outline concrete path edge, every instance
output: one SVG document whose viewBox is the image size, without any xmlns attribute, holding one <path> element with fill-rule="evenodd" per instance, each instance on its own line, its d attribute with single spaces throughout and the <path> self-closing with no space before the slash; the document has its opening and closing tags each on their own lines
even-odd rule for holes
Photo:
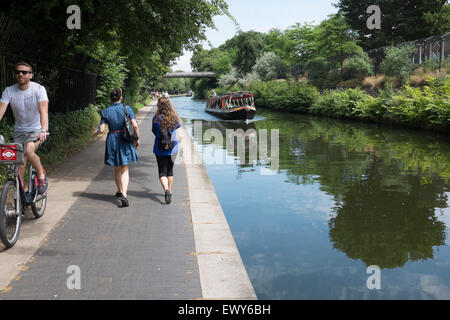
<svg viewBox="0 0 450 320">
<path fill-rule="evenodd" d="M 186 168 L 191 212 L 194 231 L 194 235 L 203 299 L 212 299 L 229 300 L 233 299 L 246 300 L 253 300 L 257 299 L 254 289 L 249 278 L 216 193 L 200 154 L 196 149 L 186 129 L 183 125 L 177 134 L 180 142 L 182 152 L 181 157 Z"/>
</svg>

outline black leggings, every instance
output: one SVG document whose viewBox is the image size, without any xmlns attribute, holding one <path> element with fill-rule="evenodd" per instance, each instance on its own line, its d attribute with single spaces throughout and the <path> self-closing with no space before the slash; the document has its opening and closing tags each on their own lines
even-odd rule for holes
<svg viewBox="0 0 450 320">
<path fill-rule="evenodd" d="M 172 177 L 173 175 L 173 169 L 174 163 L 172 160 L 171 156 L 156 156 L 158 167 L 159 177 Z"/>
</svg>

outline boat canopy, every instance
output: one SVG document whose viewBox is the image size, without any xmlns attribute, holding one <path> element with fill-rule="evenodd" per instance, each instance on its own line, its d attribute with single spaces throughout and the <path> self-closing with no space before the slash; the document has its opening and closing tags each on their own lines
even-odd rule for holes
<svg viewBox="0 0 450 320">
<path fill-rule="evenodd" d="M 234 108 L 239 107 L 246 106 L 250 106 L 254 107 L 254 94 L 249 91 L 240 91 L 238 92 L 228 92 L 227 94 L 219 96 L 211 96 L 208 101 L 207 108 L 220 109 Z"/>
</svg>

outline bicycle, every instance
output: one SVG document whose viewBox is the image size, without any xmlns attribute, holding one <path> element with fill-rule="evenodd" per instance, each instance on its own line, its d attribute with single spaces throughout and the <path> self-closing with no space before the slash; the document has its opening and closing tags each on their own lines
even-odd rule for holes
<svg viewBox="0 0 450 320">
<path fill-rule="evenodd" d="M 25 213 L 25 209 L 30 206 L 34 216 L 37 219 L 43 216 L 47 202 L 47 192 L 43 194 L 38 194 L 37 190 L 38 184 L 38 180 L 36 172 L 30 163 L 28 166 L 28 188 L 26 192 L 18 166 L 24 164 L 24 153 L 22 145 L 17 143 L 5 143 L 4 137 L 0 135 L 0 165 L 7 165 L 7 173 L 8 179 L 4 185 L 0 199 L 0 239 L 7 249 L 14 246 L 18 239 L 22 222 L 22 218 Z"/>
</svg>

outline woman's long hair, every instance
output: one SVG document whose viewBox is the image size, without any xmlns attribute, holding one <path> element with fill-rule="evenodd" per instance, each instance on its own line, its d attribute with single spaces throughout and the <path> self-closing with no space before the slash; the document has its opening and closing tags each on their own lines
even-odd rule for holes
<svg viewBox="0 0 450 320">
<path fill-rule="evenodd" d="M 165 97 L 163 97 L 158 99 L 157 108 L 157 110 L 155 114 L 155 120 L 160 115 L 162 116 L 161 123 L 160 125 L 161 129 L 167 128 L 172 129 L 176 127 L 176 126 L 180 121 L 178 116 L 174 108 L 170 99 Z"/>
</svg>

